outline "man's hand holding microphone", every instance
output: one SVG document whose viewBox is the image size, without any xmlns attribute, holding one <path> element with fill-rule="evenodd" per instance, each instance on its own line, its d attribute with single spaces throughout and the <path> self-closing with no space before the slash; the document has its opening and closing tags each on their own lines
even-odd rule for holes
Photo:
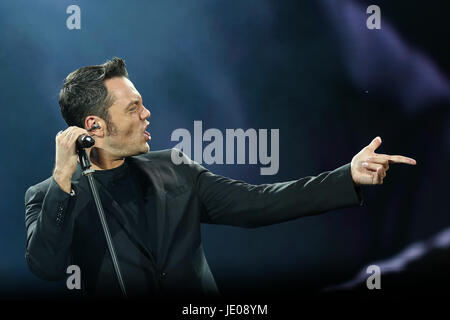
<svg viewBox="0 0 450 320">
<path fill-rule="evenodd" d="M 72 126 L 63 131 L 58 132 L 55 138 L 56 145 L 55 160 L 55 167 L 53 173 L 53 177 L 62 190 L 69 194 L 71 193 L 71 179 L 76 170 L 78 158 L 77 149 L 77 141 L 80 137 L 89 135 L 89 131 L 99 128 L 99 124 L 94 124 L 91 129 L 87 130 L 76 126 Z"/>
</svg>

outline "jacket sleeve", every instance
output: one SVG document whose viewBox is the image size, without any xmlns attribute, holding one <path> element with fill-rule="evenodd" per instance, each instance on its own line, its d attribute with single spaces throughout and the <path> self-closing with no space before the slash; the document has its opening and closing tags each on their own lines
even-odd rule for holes
<svg viewBox="0 0 450 320">
<path fill-rule="evenodd" d="M 265 226 L 291 220 L 301 217 L 319 214 L 332 210 L 352 206 L 363 205 L 362 193 L 359 186 L 355 185 L 351 177 L 350 164 L 344 165 L 332 171 L 324 172 L 316 176 L 310 176 L 292 181 L 269 184 L 253 185 L 214 174 L 197 163 L 189 159 L 188 166 L 194 181 L 195 190 L 204 208 L 202 215 L 202 222 L 206 223 L 230 225 L 251 228 Z"/>
<path fill-rule="evenodd" d="M 25 194 L 25 221 L 27 238 L 25 258 L 30 269 L 35 275 L 45 280 L 61 280 L 65 278 L 66 274 L 66 269 L 69 264 L 70 256 L 70 249 L 74 225 L 74 219 L 71 212 L 76 196 L 72 196 L 63 191 L 52 177 L 49 179 L 49 183 L 43 183 L 29 188 Z"/>
</svg>

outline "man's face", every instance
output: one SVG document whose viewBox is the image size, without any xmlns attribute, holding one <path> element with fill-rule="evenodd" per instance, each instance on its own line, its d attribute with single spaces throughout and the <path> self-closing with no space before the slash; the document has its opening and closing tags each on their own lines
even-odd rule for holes
<svg viewBox="0 0 450 320">
<path fill-rule="evenodd" d="M 145 153 L 149 152 L 149 147 L 147 143 L 150 139 L 150 135 L 145 130 L 149 123 L 146 119 L 150 117 L 150 111 L 143 106 L 142 98 L 130 80 L 124 77 L 116 77 L 104 81 L 108 92 L 114 99 L 114 103 L 108 110 L 111 125 L 109 129 L 105 129 L 105 133 L 103 144 L 104 149 L 115 156 L 124 157 Z"/>
</svg>

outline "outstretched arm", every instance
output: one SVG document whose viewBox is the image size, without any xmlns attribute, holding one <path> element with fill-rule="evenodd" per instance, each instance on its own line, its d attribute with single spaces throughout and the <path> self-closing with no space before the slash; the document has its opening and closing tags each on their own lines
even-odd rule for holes
<svg viewBox="0 0 450 320">
<path fill-rule="evenodd" d="M 197 163 L 192 161 L 184 155 L 184 164 L 188 166 L 190 175 L 193 180 L 196 194 L 202 206 L 202 222 L 206 223 L 232 225 L 251 228 L 274 224 L 306 216 L 313 215 L 340 208 L 358 205 L 362 205 L 362 199 L 359 188 L 353 182 L 350 170 L 350 164 L 344 165 L 332 171 L 324 172 L 316 176 L 309 176 L 297 180 L 267 184 L 255 185 L 214 174 Z"/>
</svg>

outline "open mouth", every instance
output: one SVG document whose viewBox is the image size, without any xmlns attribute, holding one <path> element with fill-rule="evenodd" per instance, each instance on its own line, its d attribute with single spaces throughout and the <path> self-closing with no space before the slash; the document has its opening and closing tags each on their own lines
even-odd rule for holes
<svg viewBox="0 0 450 320">
<path fill-rule="evenodd" d="M 149 132 L 145 131 L 144 132 L 143 134 L 147 142 L 148 141 L 151 139 L 151 136 Z"/>
<path fill-rule="evenodd" d="M 147 131 L 146 131 L 149 125 L 149 122 L 147 121 L 145 121 L 146 124 L 145 125 L 143 133 L 145 140 L 148 141 L 151 139 L 151 136 L 149 132 Z"/>
</svg>

